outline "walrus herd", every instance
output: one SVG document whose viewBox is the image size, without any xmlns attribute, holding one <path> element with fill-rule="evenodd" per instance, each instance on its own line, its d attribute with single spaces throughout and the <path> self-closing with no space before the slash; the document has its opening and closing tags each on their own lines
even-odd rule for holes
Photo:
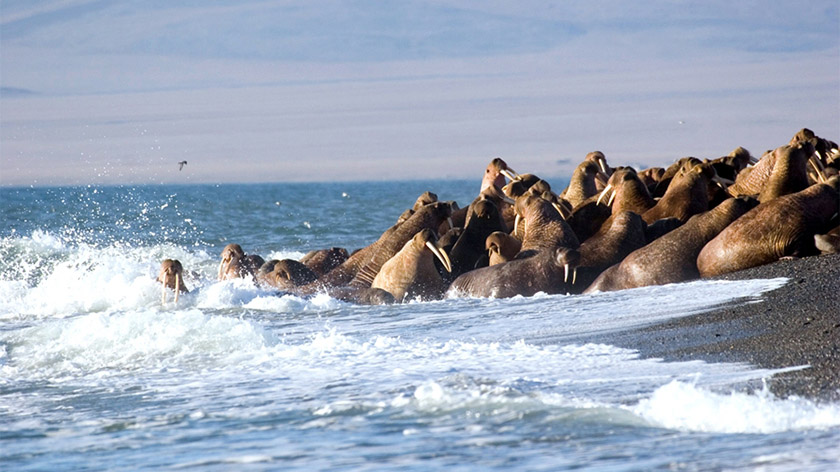
<svg viewBox="0 0 840 472">
<path fill-rule="evenodd" d="M 249 278 L 261 286 L 303 296 L 324 292 L 338 299 L 366 305 L 467 296 L 480 297 L 530 296 L 540 292 L 551 294 L 578 294 L 680 282 L 741 270 L 789 257 L 803 257 L 840 251 L 840 152 L 837 144 L 803 128 L 786 144 L 755 158 L 741 146 L 720 159 L 681 158 L 667 168 L 610 167 L 603 152 L 590 152 L 576 168 L 567 187 L 559 193 L 537 175 L 516 173 L 500 158 L 493 159 L 486 168 L 477 197 L 466 207 L 440 201 L 434 193 L 427 192 L 372 244 L 351 253 L 341 247 L 313 250 L 299 260 L 263 260 L 260 256 L 246 254 L 238 244 L 230 244 L 222 250 L 218 279 Z M 165 290 L 187 293 L 180 261 L 165 259 L 158 280 Z"/>
</svg>

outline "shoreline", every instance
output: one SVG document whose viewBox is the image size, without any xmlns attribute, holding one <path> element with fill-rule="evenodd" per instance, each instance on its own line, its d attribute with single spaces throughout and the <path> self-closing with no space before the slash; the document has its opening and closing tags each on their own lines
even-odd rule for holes
<svg viewBox="0 0 840 472">
<path fill-rule="evenodd" d="M 709 280 L 734 280 L 787 278 L 788 282 L 780 288 L 764 293 L 758 303 L 742 302 L 715 308 L 709 311 L 623 332 L 601 336 L 597 341 L 637 350 L 644 358 L 660 358 L 666 361 L 702 360 L 708 362 L 744 362 L 760 368 L 777 369 L 808 365 L 808 368 L 791 370 L 774 375 L 766 380 L 767 388 L 778 397 L 798 396 L 821 402 L 840 402 L 840 254 L 785 260 L 716 277 Z"/>
</svg>

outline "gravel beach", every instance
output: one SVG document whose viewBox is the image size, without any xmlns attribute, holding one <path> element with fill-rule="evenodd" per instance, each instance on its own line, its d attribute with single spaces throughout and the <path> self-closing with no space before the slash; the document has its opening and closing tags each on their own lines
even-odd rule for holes
<svg viewBox="0 0 840 472">
<path fill-rule="evenodd" d="M 697 359 L 712 362 L 745 362 L 762 368 L 809 367 L 777 374 L 766 381 L 770 391 L 781 398 L 794 395 L 820 401 L 840 401 L 840 254 L 786 260 L 716 277 L 723 280 L 789 278 L 788 282 L 782 287 L 764 294 L 758 303 L 741 303 L 635 330 L 601 337 L 599 341 L 638 350 L 642 356 L 661 358 L 669 361 Z"/>
</svg>

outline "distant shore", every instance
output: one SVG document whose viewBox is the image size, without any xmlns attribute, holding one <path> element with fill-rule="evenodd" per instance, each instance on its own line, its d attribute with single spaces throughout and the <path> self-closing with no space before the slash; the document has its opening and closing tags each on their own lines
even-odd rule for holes
<svg viewBox="0 0 840 472">
<path fill-rule="evenodd" d="M 782 398 L 794 395 L 820 401 L 840 401 L 840 255 L 826 255 L 782 261 L 721 276 L 715 279 L 730 280 L 788 278 L 788 283 L 777 289 L 763 294 L 760 302 L 737 304 L 627 332 L 608 335 L 602 342 L 638 350 L 642 356 L 663 358 L 668 361 L 703 360 L 709 362 L 745 362 L 761 368 L 779 368 L 810 365 L 810 368 L 780 373 L 767 380 L 767 385 L 773 394 Z"/>
</svg>

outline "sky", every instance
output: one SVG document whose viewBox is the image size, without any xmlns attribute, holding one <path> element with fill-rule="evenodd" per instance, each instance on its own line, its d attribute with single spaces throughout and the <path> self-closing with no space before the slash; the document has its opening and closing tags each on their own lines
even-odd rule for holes
<svg viewBox="0 0 840 472">
<path fill-rule="evenodd" d="M 602 150 L 612 165 L 664 166 L 683 156 L 715 159 L 742 145 L 756 155 L 785 143 L 805 126 L 823 137 L 840 142 L 840 5 L 835 1 L 530 1 L 472 0 L 378 1 L 276 1 L 194 0 L 190 1 L 0 0 L 0 186 L 379 180 L 445 178 L 479 178 L 492 158 L 503 157 L 513 169 L 546 177 L 567 176 L 589 151 Z"/>
</svg>

